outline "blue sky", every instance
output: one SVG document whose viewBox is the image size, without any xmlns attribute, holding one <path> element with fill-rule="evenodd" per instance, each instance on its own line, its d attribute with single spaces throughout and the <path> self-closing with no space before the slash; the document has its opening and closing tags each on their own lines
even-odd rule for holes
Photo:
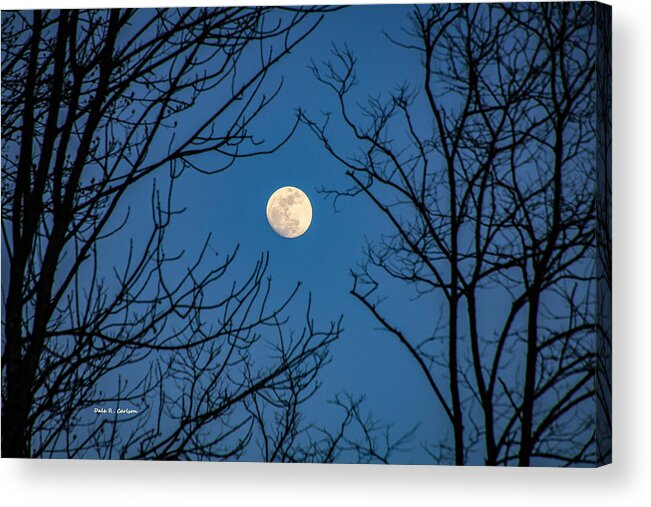
<svg viewBox="0 0 651 507">
<path fill-rule="evenodd" d="M 312 317 L 323 328 L 343 315 L 344 335 L 331 349 L 332 360 L 319 379 L 323 387 L 306 407 L 305 416 L 318 425 L 336 427 L 341 415 L 328 403 L 338 392 L 366 396 L 365 409 L 381 422 L 393 424 L 395 436 L 419 424 L 419 431 L 413 443 L 413 452 L 391 456 L 394 462 L 430 462 L 419 446 L 422 441 L 446 436 L 449 424 L 414 363 L 403 348 L 378 327 L 366 309 L 349 294 L 353 284 L 350 272 L 362 258 L 365 239 L 376 239 L 389 228 L 372 203 L 361 197 L 339 200 L 336 211 L 331 200 L 317 192 L 322 188 L 343 190 L 351 185 L 342 168 L 326 151 L 306 125 L 300 125 L 292 137 L 277 153 L 240 159 L 230 169 L 212 176 L 188 170 L 176 183 L 172 207 L 186 211 L 175 216 L 166 234 L 165 246 L 168 256 L 184 252 L 183 258 L 175 265 L 180 277 L 210 235 L 212 249 L 219 254 L 217 262 L 238 247 L 238 256 L 227 272 L 228 283 L 247 278 L 263 252 L 270 254 L 269 274 L 272 278 L 272 295 L 268 307 L 281 304 L 300 280 L 302 287 L 291 308 L 290 328 L 303 329 L 308 292 L 312 294 Z M 370 94 L 386 93 L 405 81 L 417 81 L 421 78 L 418 55 L 391 44 L 382 31 L 398 36 L 407 23 L 411 5 L 381 6 L 356 6 L 329 13 L 313 33 L 269 72 L 260 93 L 268 93 L 282 83 L 280 93 L 251 126 L 255 139 L 273 145 L 285 137 L 296 120 L 298 107 L 319 121 L 323 112 L 338 110 L 333 93 L 315 79 L 309 64 L 320 64 L 331 57 L 332 44 L 349 47 L 358 57 L 359 86 L 351 94 L 351 99 L 362 100 Z M 102 242 L 99 254 L 100 269 L 109 280 L 124 267 L 130 238 L 137 250 L 140 241 L 151 233 L 152 179 L 131 186 L 112 221 L 117 227 L 129 212 L 129 221 L 119 234 Z M 301 189 L 309 196 L 314 213 L 310 229 L 298 239 L 286 239 L 276 234 L 267 223 L 265 209 L 269 196 L 279 187 L 292 185 Z M 392 314 L 419 315 L 405 324 L 423 336 L 431 333 L 439 314 L 430 300 L 410 301 L 411 292 L 394 292 Z M 194 110 L 174 128 L 161 134 L 154 149 L 166 150 L 169 137 L 183 138 L 196 128 L 198 117 L 229 90 L 222 87 L 203 94 Z M 339 134 L 334 113 L 332 135 L 342 150 L 348 153 L 356 148 L 349 136 Z M 203 155 L 197 160 L 208 171 L 224 161 L 217 156 Z M 155 184 L 164 189 L 168 177 L 164 173 Z M 7 279 L 8 262 L 3 262 L 3 284 Z M 118 378 L 107 378 L 102 381 L 109 388 Z M 91 265 L 83 265 L 80 271 L 90 273 Z M 244 60 L 239 64 L 256 66 L 256 62 Z"/>
<path fill-rule="evenodd" d="M 434 428 L 447 428 L 448 424 L 408 354 L 385 332 L 378 331 L 369 313 L 349 293 L 353 282 L 348 272 L 361 260 L 365 237 L 377 238 L 387 227 L 375 207 L 362 197 L 340 200 L 335 211 L 331 200 L 317 192 L 321 187 L 343 189 L 350 185 L 342 167 L 330 157 L 306 126 L 301 125 L 289 142 L 273 155 L 241 159 L 229 170 L 213 176 L 188 173 L 179 181 L 175 197 L 176 207 L 187 207 L 186 214 L 178 216 L 168 237 L 168 249 L 200 247 L 207 234 L 211 234 L 214 247 L 223 254 L 239 245 L 238 260 L 228 273 L 233 279 L 248 275 L 253 264 L 263 251 L 269 251 L 274 293 L 278 300 L 287 295 L 299 279 L 303 285 L 295 306 L 295 326 L 301 326 L 307 290 L 313 294 L 314 319 L 324 324 L 343 314 L 345 331 L 339 343 L 332 348 L 333 359 L 321 379 L 323 385 L 319 394 L 310 404 L 308 416 L 321 425 L 336 421 L 336 416 L 325 402 L 339 391 L 366 395 L 366 406 L 378 419 L 395 423 L 396 434 L 420 423 L 420 429 L 414 444 L 414 453 L 395 457 L 398 461 L 426 459 L 419 446 L 420 440 L 441 433 Z M 317 30 L 268 76 L 267 86 L 271 88 L 284 78 L 283 90 L 256 123 L 253 130 L 256 137 L 272 143 L 278 140 L 292 127 L 298 106 L 317 118 L 323 111 L 336 110 L 333 94 L 316 81 L 309 67 L 311 60 L 317 64 L 329 58 L 332 44 L 346 45 L 358 55 L 359 97 L 391 89 L 406 80 L 420 79 L 417 55 L 392 45 L 383 34 L 383 30 L 396 34 L 407 25 L 408 6 L 375 6 L 350 8 L 327 15 Z M 308 232 L 295 240 L 279 237 L 268 225 L 265 214 L 267 199 L 277 188 L 289 185 L 299 187 L 310 197 L 314 218 Z M 407 293 L 395 299 L 403 307 L 394 307 L 395 312 L 422 310 L 412 325 L 424 335 L 432 330 L 437 317 L 431 301 L 422 300 L 414 305 Z M 340 147 L 347 151 L 353 150 L 344 136 Z M 211 163 L 210 157 L 204 157 L 206 167 Z"/>
<path fill-rule="evenodd" d="M 393 425 L 394 437 L 419 425 L 410 451 L 391 456 L 391 463 L 432 463 L 422 446 L 450 441 L 451 426 L 415 360 L 396 339 L 380 328 L 366 308 L 350 294 L 353 282 L 350 272 L 363 260 L 365 243 L 393 232 L 386 218 L 364 194 L 339 200 L 336 207 L 319 189 L 344 190 L 352 185 L 342 164 L 330 155 L 307 125 L 300 125 L 287 143 L 270 155 L 238 158 L 233 166 L 217 175 L 188 170 L 176 181 L 172 207 L 185 212 L 175 215 L 164 239 L 167 259 L 184 254 L 176 263 L 169 265 L 168 277 L 182 279 L 209 237 L 210 249 L 201 268 L 204 273 L 222 264 L 224 258 L 237 249 L 238 257 L 208 297 L 224 298 L 232 283 L 244 282 L 264 252 L 271 256 L 267 274 L 273 281 L 267 308 L 280 307 L 299 281 L 303 287 L 289 308 L 290 319 L 284 330 L 303 329 L 308 293 L 312 295 L 312 316 L 319 330 L 343 316 L 343 337 L 331 347 L 332 361 L 318 379 L 323 386 L 305 408 L 305 416 L 316 425 L 336 428 L 341 415 L 327 402 L 340 392 L 366 396 L 365 408 L 379 421 Z M 365 123 L 359 107 L 369 97 L 385 96 L 407 82 L 415 92 L 423 80 L 421 55 L 392 43 L 386 35 L 400 40 L 409 26 L 408 14 L 414 6 L 357 6 L 329 13 L 314 32 L 268 73 L 258 96 L 270 95 L 282 84 L 276 98 L 249 126 L 255 142 L 269 148 L 284 139 L 296 121 L 299 108 L 319 123 L 332 111 L 327 134 L 338 153 L 351 154 L 360 148 L 342 122 L 336 95 L 316 79 L 310 67 L 332 58 L 332 45 L 349 48 L 355 55 L 358 84 L 347 96 L 355 122 Z M 432 293 L 417 298 L 413 285 L 382 279 L 381 314 L 403 331 L 414 347 L 428 338 L 443 338 L 441 327 L 446 324 L 443 294 Z M 143 180 L 129 187 L 121 209 L 111 219 L 118 227 L 130 207 L 129 224 L 115 236 L 103 241 L 99 255 L 100 268 L 109 279 L 126 264 L 128 240 L 141 247 L 152 226 L 150 203 L 153 184 L 164 191 L 169 179 L 167 166 L 158 169 L 158 181 Z M 305 234 L 292 240 L 281 237 L 268 226 L 265 209 L 272 192 L 283 186 L 297 186 L 309 196 L 314 211 L 311 226 Z M 202 92 L 191 110 L 180 114 L 174 126 L 162 130 L 146 156 L 159 161 L 169 149 L 188 137 L 232 92 L 228 85 Z M 489 347 L 513 299 L 498 282 L 480 287 L 477 316 L 483 346 Z M 508 382 L 521 374 L 516 327 L 524 328 L 523 311 L 514 318 L 513 352 L 500 366 L 500 379 Z M 419 115 L 418 106 L 425 100 L 421 95 L 410 110 L 416 129 L 430 136 L 432 118 L 425 106 Z M 217 170 L 225 161 L 218 153 L 209 152 L 192 158 L 192 163 L 207 172 Z M 564 300 L 550 289 L 541 298 L 550 313 L 542 328 L 556 328 L 554 312 Z M 245 51 L 237 66 L 242 75 L 257 68 L 257 47 Z M 438 88 L 436 94 L 447 113 L 454 115 L 456 102 L 448 88 Z M 465 302 L 460 302 L 459 333 L 462 342 L 468 331 Z M 432 373 L 444 391 L 448 383 L 443 368 L 433 367 Z M 431 179 L 434 199 L 444 209 L 446 196 L 439 196 L 437 179 Z M 233 119 L 226 114 L 218 119 L 216 129 L 228 129 Z M 397 145 L 405 140 L 400 126 L 390 131 Z M 535 164 L 526 162 L 519 172 L 537 175 Z M 426 351 L 436 354 L 443 342 L 429 342 Z M 577 264 L 591 272 L 595 265 L 588 259 Z M 80 270 L 82 279 L 91 270 L 89 263 Z M 468 347 L 461 343 L 459 355 L 468 354 Z M 470 388 L 462 388 L 462 397 L 471 397 Z M 427 165 L 436 168 L 437 160 L 433 155 Z M 473 463 L 482 458 L 477 453 L 468 459 Z M 272 340 L 275 332 L 272 328 L 266 338 Z M 113 383 L 118 378 L 106 378 L 102 382 Z M 585 185 L 592 185 L 588 171 Z M 130 375 L 128 367 L 119 374 Z"/>
</svg>

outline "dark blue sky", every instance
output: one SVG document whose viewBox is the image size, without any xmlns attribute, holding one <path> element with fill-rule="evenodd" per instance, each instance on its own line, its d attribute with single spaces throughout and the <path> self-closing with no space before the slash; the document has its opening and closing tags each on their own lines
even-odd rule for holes
<svg viewBox="0 0 651 507">
<path fill-rule="evenodd" d="M 300 125 L 291 139 L 280 150 L 270 155 L 239 159 L 230 169 L 211 176 L 188 170 L 176 183 L 172 207 L 186 212 L 175 216 L 166 234 L 165 245 L 167 256 L 185 252 L 170 275 L 184 276 L 186 266 L 192 263 L 209 235 L 217 257 L 216 264 L 239 245 L 238 257 L 217 289 L 223 291 L 232 282 L 246 279 L 264 251 L 270 254 L 269 274 L 272 278 L 272 295 L 268 307 L 281 304 L 300 280 L 303 286 L 291 306 L 289 328 L 300 330 L 304 325 L 308 292 L 312 293 L 312 315 L 317 326 L 323 328 L 343 315 L 344 335 L 331 349 L 332 360 L 319 379 L 323 387 L 306 407 L 306 417 L 316 424 L 336 428 L 342 414 L 328 403 L 338 392 L 366 396 L 365 408 L 379 421 L 395 425 L 391 433 L 396 436 L 420 424 L 411 452 L 392 456 L 392 462 L 432 462 L 419 446 L 426 440 L 446 438 L 450 425 L 411 357 L 389 334 L 380 330 L 367 310 L 350 294 L 352 279 L 350 272 L 363 258 L 365 239 L 376 239 L 390 230 L 376 208 L 362 196 L 338 201 L 337 208 L 317 190 L 322 188 L 343 190 L 351 185 L 344 168 L 330 156 L 307 126 Z M 315 31 L 268 73 L 260 93 L 269 94 L 282 82 L 280 93 L 250 127 L 255 139 L 271 146 L 283 139 L 295 124 L 298 107 L 319 121 L 323 112 L 334 111 L 330 133 L 344 153 L 357 149 L 349 133 L 339 132 L 336 96 L 315 78 L 309 65 L 330 59 L 333 45 L 349 47 L 357 57 L 358 86 L 351 94 L 351 99 L 363 101 L 367 96 L 389 92 L 406 81 L 418 82 L 422 77 L 417 54 L 393 45 L 382 32 L 398 36 L 408 25 L 408 14 L 413 7 L 406 5 L 353 6 L 327 14 Z M 136 252 L 151 230 L 152 179 L 130 186 L 120 209 L 111 219 L 115 226 L 121 224 L 129 207 L 129 221 L 119 234 L 101 242 L 100 269 L 109 281 L 113 278 L 113 269 L 122 270 L 129 252 L 127 244 L 131 237 Z M 286 239 L 276 234 L 267 223 L 265 211 L 268 198 L 277 188 L 290 185 L 301 188 L 311 200 L 313 217 L 310 229 L 298 239 Z M 413 293 L 398 287 L 390 301 L 390 314 L 410 317 L 401 324 L 424 338 L 432 333 L 439 316 L 433 300 L 412 301 Z M 160 133 L 154 149 L 166 151 L 169 138 L 182 139 L 197 127 L 201 114 L 210 111 L 211 102 L 219 103 L 230 88 L 221 87 L 201 95 L 197 107 L 175 129 Z M 210 172 L 224 162 L 217 154 L 196 157 L 192 160 Z M 258 56 L 254 51 L 238 65 L 256 69 Z M 163 189 L 168 178 L 164 173 L 156 182 Z M 7 279 L 8 262 L 3 262 L 3 284 Z M 118 378 L 107 378 L 101 381 L 112 385 Z M 90 273 L 91 265 L 84 265 L 80 271 Z"/>
<path fill-rule="evenodd" d="M 201 295 L 213 301 L 226 297 L 233 284 L 243 285 L 263 254 L 268 253 L 272 290 L 266 308 L 278 308 L 300 281 L 303 287 L 287 310 L 290 316 L 283 332 L 303 330 L 308 293 L 312 294 L 312 315 L 317 331 L 343 316 L 343 336 L 331 349 L 332 361 L 318 379 L 322 389 L 304 408 L 307 419 L 317 425 L 336 429 L 342 415 L 327 402 L 341 392 L 367 397 L 363 410 L 382 423 L 392 424 L 394 438 L 418 425 L 410 450 L 390 457 L 392 463 L 432 463 L 424 445 L 450 444 L 451 425 L 415 360 L 393 335 L 381 329 L 367 309 L 350 294 L 353 282 L 350 272 L 363 260 L 366 241 L 376 241 L 394 233 L 388 220 L 364 194 L 339 200 L 337 210 L 319 189 L 344 190 L 352 186 L 343 165 L 329 154 L 310 128 L 301 124 L 287 143 L 270 155 L 239 158 L 226 171 L 208 174 L 224 166 L 224 157 L 215 151 L 192 157 L 192 164 L 202 171 L 187 170 L 176 182 L 172 210 L 183 210 L 165 231 L 165 259 L 179 258 L 164 266 L 166 285 L 183 278 L 210 237 L 210 249 L 199 270 L 205 273 L 223 264 L 224 259 L 237 249 L 239 254 L 224 278 Z M 268 97 L 280 89 L 274 100 L 247 127 L 254 144 L 266 149 L 279 143 L 293 129 L 299 108 L 320 125 L 331 111 L 327 137 L 337 153 L 351 155 L 363 147 L 341 120 L 336 94 L 317 80 L 310 68 L 332 58 L 332 45 L 348 48 L 356 57 L 357 86 L 345 96 L 354 124 L 366 124 L 362 108 L 368 97 L 384 98 L 406 83 L 417 94 L 409 113 L 419 135 L 431 136 L 431 114 L 420 91 L 424 77 L 420 53 L 397 46 L 387 36 L 403 40 L 410 25 L 409 14 L 414 5 L 352 7 L 329 13 L 313 33 L 268 73 L 256 97 Z M 445 362 L 444 339 L 447 316 L 442 291 L 418 296 L 412 284 L 402 284 L 382 276 L 380 313 L 406 335 L 426 361 Z M 142 250 L 153 227 L 150 206 L 153 185 L 164 192 L 169 181 L 168 166 L 159 167 L 156 180 L 144 179 L 128 187 L 122 208 L 110 218 L 119 229 L 129 207 L 130 216 L 126 227 L 103 242 L 98 255 L 101 274 L 110 280 L 126 265 L 129 241 Z M 224 103 L 229 101 L 241 80 L 245 80 L 259 68 L 259 48 L 252 43 L 239 59 L 231 88 L 225 80 L 218 87 L 201 92 L 190 110 L 175 116 L 178 121 L 160 130 L 144 158 L 161 161 L 172 147 L 178 147 Z M 313 217 L 310 229 L 297 239 L 286 239 L 276 234 L 267 223 L 265 210 L 269 196 L 284 185 L 301 188 L 312 201 Z M 504 285 L 499 282 L 478 286 L 476 319 L 482 342 L 488 349 L 511 305 L 510 282 Z M 522 374 L 523 341 L 518 341 L 518 329 L 526 329 L 526 314 L 518 311 L 508 327 L 514 338 L 509 354 L 499 360 L 499 381 L 509 382 Z M 537 324 L 547 334 L 562 324 L 563 290 L 577 290 L 569 280 L 542 292 L 541 301 L 546 313 Z M 434 82 L 436 97 L 446 114 L 456 115 L 459 98 L 441 80 Z M 539 177 L 538 164 L 550 163 L 542 151 L 537 160 L 518 162 L 523 179 Z M 218 117 L 214 131 L 225 135 L 242 108 L 237 106 Z M 459 303 L 458 338 L 469 335 L 465 301 Z M 390 128 L 393 149 L 410 142 L 399 124 Z M 431 178 L 432 197 L 442 209 L 447 206 L 445 192 L 438 192 L 440 179 Z M 589 172 L 577 171 L 578 184 L 589 195 L 593 182 Z M 573 269 L 591 274 L 595 264 L 589 257 L 576 261 Z M 438 385 L 448 386 L 444 368 L 430 367 Z M 471 363 L 464 360 L 469 351 L 462 342 L 460 375 L 466 374 Z M 588 286 L 577 289 L 587 312 L 591 304 Z M 467 226 L 458 231 L 462 251 L 471 238 Z M 433 156 L 426 162 L 433 172 L 443 161 Z M 477 409 L 471 407 L 464 424 L 472 426 Z M 262 328 L 267 340 L 275 340 L 275 328 Z M 88 262 L 79 271 L 90 280 L 92 266 Z M 471 398 L 473 386 L 461 388 L 461 398 Z M 531 55 L 523 50 L 516 63 L 526 64 Z M 139 363 L 120 370 L 120 375 L 130 376 L 130 368 L 142 368 Z M 147 85 L 135 84 L 136 92 L 147 96 Z M 538 404 L 553 403 L 553 395 L 539 398 Z M 509 241 L 508 231 L 491 245 Z M 480 454 L 468 456 L 468 463 L 479 463 Z M 198 57 L 209 56 L 210 48 L 203 47 Z M 114 383 L 118 378 L 103 378 L 101 382 Z M 93 178 L 92 167 L 82 177 Z M 444 279 L 450 267 L 440 267 Z M 175 321 L 164 324 L 175 331 Z M 254 357 L 263 365 L 267 357 Z M 381 195 L 392 203 L 396 197 Z M 246 104 L 248 91 L 240 104 Z M 593 141 L 588 134 L 585 145 Z"/>
<path fill-rule="evenodd" d="M 399 461 L 428 460 L 420 448 L 421 439 L 445 436 L 449 426 L 413 361 L 391 336 L 377 329 L 369 313 L 349 293 L 353 283 L 348 271 L 361 259 L 365 237 L 376 239 L 387 226 L 376 210 L 363 196 L 339 201 L 336 213 L 331 202 L 316 192 L 320 187 L 343 189 L 350 185 L 343 168 L 330 157 L 307 127 L 302 124 L 289 142 L 273 155 L 241 159 L 229 170 L 213 176 L 188 173 L 179 181 L 175 197 L 176 207 L 187 207 L 186 213 L 176 218 L 167 243 L 169 250 L 198 248 L 210 232 L 215 249 L 224 254 L 240 245 L 238 259 L 229 272 L 230 279 L 246 277 L 262 252 L 269 251 L 273 291 L 277 301 L 288 294 L 299 279 L 304 284 L 294 307 L 293 324 L 298 327 L 303 325 L 305 303 L 308 290 L 313 294 L 314 319 L 323 325 L 343 314 L 345 331 L 339 343 L 332 348 L 333 362 L 326 368 L 321 392 L 311 403 L 309 417 L 319 424 L 334 423 L 338 415 L 325 402 L 339 391 L 367 395 L 366 407 L 380 420 L 395 423 L 396 434 L 420 422 L 420 429 L 413 443 L 414 452 L 394 458 Z M 409 6 L 372 6 L 351 8 L 328 14 L 318 29 L 268 76 L 265 88 L 272 89 L 284 77 L 282 92 L 259 118 L 252 130 L 256 137 L 272 143 L 278 141 L 292 127 L 298 106 L 316 118 L 324 111 L 337 110 L 332 92 L 316 81 L 309 67 L 311 60 L 318 63 L 329 58 L 332 44 L 347 45 L 358 57 L 359 85 L 355 93 L 360 99 L 370 93 L 386 92 L 406 80 L 415 82 L 420 79 L 418 55 L 395 46 L 382 34 L 383 30 L 396 35 L 408 24 Z M 278 188 L 287 185 L 299 187 L 309 195 L 313 209 L 313 221 L 307 233 L 296 239 L 281 238 L 269 227 L 265 214 L 267 199 Z M 423 337 L 432 332 L 438 316 L 431 301 L 423 300 L 415 306 L 408 293 L 397 293 L 392 303 L 394 312 L 419 316 L 408 324 L 421 332 Z M 349 136 L 342 136 L 340 147 L 346 151 L 353 150 Z M 205 168 L 210 169 L 211 157 L 204 157 Z"/>
</svg>

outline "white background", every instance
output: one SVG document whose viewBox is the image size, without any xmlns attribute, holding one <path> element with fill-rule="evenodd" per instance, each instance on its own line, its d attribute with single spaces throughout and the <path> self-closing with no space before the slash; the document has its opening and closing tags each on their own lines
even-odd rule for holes
<svg viewBox="0 0 651 507">
<path fill-rule="evenodd" d="M 651 325 L 651 276 L 651 166 L 648 155 L 651 148 L 651 82 L 649 68 L 651 45 L 651 2 L 640 0 L 610 0 L 613 6 L 614 128 L 613 186 L 614 190 L 614 464 L 599 470 L 507 469 L 399 466 L 293 465 L 199 463 L 107 462 L 92 461 L 0 460 L 0 497 L 6 505 L 149 505 L 305 505 L 419 505 L 546 506 L 651 505 Z M 154 6 L 185 5 L 216 5 L 224 1 L 186 0 L 86 0 L 2 0 L 2 8 Z"/>
</svg>

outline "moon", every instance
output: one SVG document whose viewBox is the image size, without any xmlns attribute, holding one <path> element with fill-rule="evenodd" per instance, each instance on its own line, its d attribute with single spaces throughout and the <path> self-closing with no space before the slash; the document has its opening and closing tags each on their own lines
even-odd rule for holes
<svg viewBox="0 0 651 507">
<path fill-rule="evenodd" d="M 266 209 L 267 220 L 274 231 L 281 236 L 287 238 L 295 238 L 304 234 L 310 226 L 312 219 L 312 209 L 310 201 L 306 194 L 301 190 L 295 187 L 289 186 L 277 189 L 269 198 Z"/>
</svg>

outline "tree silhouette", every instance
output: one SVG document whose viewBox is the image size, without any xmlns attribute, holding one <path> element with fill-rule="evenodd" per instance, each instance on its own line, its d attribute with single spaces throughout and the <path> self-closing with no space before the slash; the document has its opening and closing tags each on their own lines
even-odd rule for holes
<svg viewBox="0 0 651 507">
<path fill-rule="evenodd" d="M 268 84 L 267 73 L 316 28 L 328 8 L 234 8 L 74 10 L 3 13 L 2 120 L 3 144 L 3 259 L 8 265 L 8 277 L 3 277 L 2 448 L 3 457 L 81 457 L 162 459 L 211 459 L 250 458 L 280 461 L 332 461 L 348 448 L 362 460 L 375 460 L 381 453 L 363 455 L 383 428 L 361 413 L 360 399 L 339 397 L 333 406 L 342 410 L 342 424 L 335 432 L 311 424 L 301 416 L 301 405 L 315 393 L 319 373 L 329 358 L 328 346 L 341 334 L 340 319 L 318 328 L 313 321 L 309 297 L 303 308 L 304 322 L 289 319 L 289 307 L 296 308 L 298 287 L 273 306 L 267 254 L 262 254 L 247 278 L 233 280 L 229 273 L 238 251 L 219 257 L 207 240 L 196 257 L 167 251 L 165 238 L 174 217 L 183 211 L 173 205 L 174 185 L 190 170 L 211 176 L 232 166 L 239 158 L 274 152 L 293 132 L 273 146 L 254 137 L 251 126 L 283 85 Z M 148 204 L 134 201 L 130 188 L 142 191 L 151 186 L 151 222 L 142 227 Z M 371 440 L 357 442 L 347 430 L 358 423 Z M 139 412 L 94 414 L 95 407 L 125 407 Z M 392 443 L 381 448 L 388 457 Z M 120 244 L 119 251 L 104 246 Z"/>
<path fill-rule="evenodd" d="M 450 423 L 451 437 L 426 445 L 435 462 L 535 465 L 539 464 L 577 465 L 598 463 L 595 435 L 596 222 L 595 205 L 600 183 L 596 181 L 595 132 L 596 92 L 605 113 L 609 111 L 603 90 L 595 88 L 596 32 L 594 3 L 528 3 L 415 6 L 408 28 L 401 37 L 386 36 L 421 61 L 421 81 L 405 83 L 381 96 L 368 97 L 359 107 L 352 106 L 358 80 L 355 54 L 348 48 L 334 48 L 332 60 L 312 67 L 317 80 L 329 87 L 338 100 L 339 110 L 322 121 L 306 114 L 301 117 L 353 181 L 349 189 L 324 189 L 335 200 L 358 195 L 371 201 L 395 232 L 369 241 L 360 267 L 352 271 L 354 296 L 410 355 Z M 392 293 L 381 288 L 405 283 L 417 296 L 431 301 L 430 332 L 420 337 L 405 331 L 404 318 L 391 312 Z M 332 141 L 331 125 L 346 129 L 360 149 L 346 152 Z"/>
</svg>

